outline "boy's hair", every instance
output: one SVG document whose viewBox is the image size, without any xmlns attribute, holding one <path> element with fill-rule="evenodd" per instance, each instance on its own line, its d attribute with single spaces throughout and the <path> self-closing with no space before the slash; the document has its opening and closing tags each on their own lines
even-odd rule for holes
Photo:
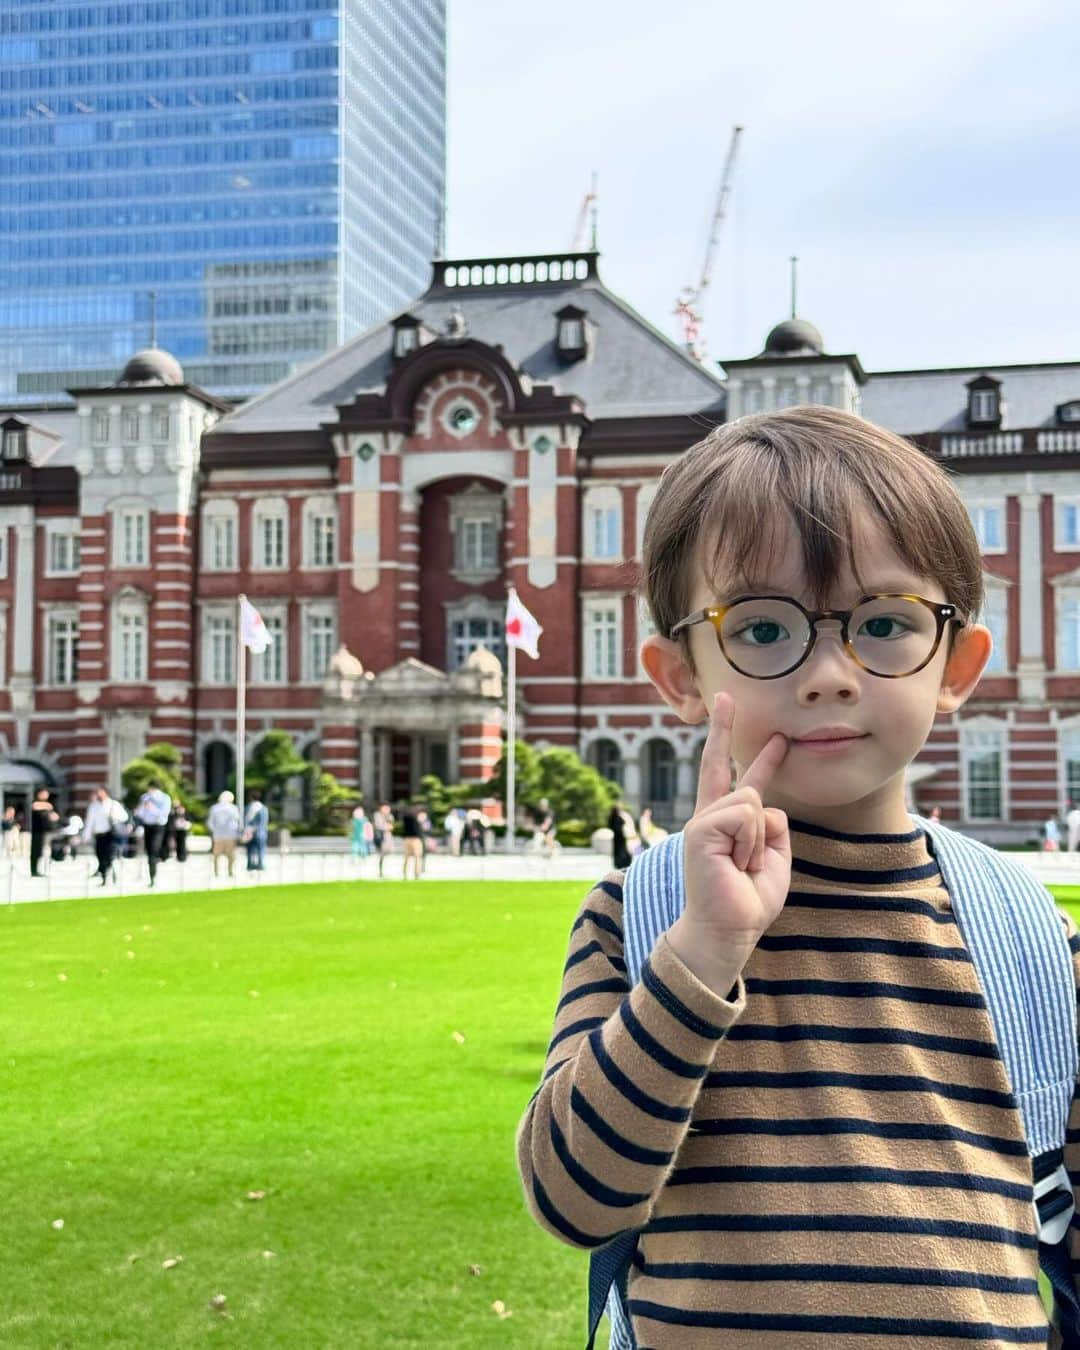
<svg viewBox="0 0 1080 1350">
<path fill-rule="evenodd" d="M 767 559 L 777 520 L 787 513 L 801 536 L 804 568 L 816 602 L 824 607 L 845 558 L 858 577 L 852 546 L 853 520 L 860 511 L 874 511 L 899 555 L 917 575 L 936 581 L 967 622 L 979 615 L 984 597 L 980 549 L 970 518 L 950 477 L 929 456 L 898 435 L 854 415 L 831 408 L 802 406 L 748 417 L 718 427 L 665 469 L 647 518 L 643 542 L 642 587 L 658 633 L 666 637 L 689 610 L 693 562 L 699 551 L 710 584 L 751 575 L 756 561 Z M 690 660 L 687 629 L 680 635 L 686 659 Z"/>
</svg>

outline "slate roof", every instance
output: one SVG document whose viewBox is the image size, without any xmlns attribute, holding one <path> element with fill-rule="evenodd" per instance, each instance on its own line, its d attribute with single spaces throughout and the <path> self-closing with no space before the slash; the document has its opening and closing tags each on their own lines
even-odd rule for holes
<svg viewBox="0 0 1080 1350">
<path fill-rule="evenodd" d="M 928 370 L 870 373 L 862 392 L 861 415 L 904 435 L 940 431 L 967 431 L 968 382 L 984 373 L 1002 382 L 1001 394 L 1005 405 L 1004 429 L 1035 428 L 1056 425 L 1056 406 L 1080 397 L 1080 362 L 1052 364 L 974 367 L 945 370 Z"/>
<path fill-rule="evenodd" d="M 724 382 L 720 370 L 700 364 L 606 288 L 595 273 L 594 254 L 589 276 L 583 281 L 467 286 L 449 289 L 434 282 L 428 292 L 400 313 L 416 316 L 427 330 L 442 334 L 455 307 L 464 315 L 470 337 L 502 349 L 511 363 L 538 383 L 553 384 L 557 393 L 579 396 L 590 419 L 685 415 L 717 408 L 724 398 Z M 336 417 L 335 408 L 362 392 L 380 391 L 392 371 L 392 320 L 380 323 L 266 391 L 221 420 L 214 434 L 314 429 Z M 590 354 L 570 366 L 561 361 L 555 351 L 556 312 L 571 301 L 585 311 L 593 332 Z M 437 277 L 449 265 L 439 263 Z"/>
</svg>

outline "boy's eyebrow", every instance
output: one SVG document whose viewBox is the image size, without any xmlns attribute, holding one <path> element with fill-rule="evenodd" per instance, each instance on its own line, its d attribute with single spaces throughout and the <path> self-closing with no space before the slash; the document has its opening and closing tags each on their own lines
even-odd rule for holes
<svg viewBox="0 0 1080 1350">
<path fill-rule="evenodd" d="M 780 595 L 797 599 L 798 592 L 783 584 L 760 579 L 751 579 L 740 575 L 726 588 L 717 595 L 718 603 L 725 604 L 740 596 Z M 880 580 L 876 583 L 867 583 L 864 589 L 859 589 L 859 599 L 863 595 L 888 594 L 919 594 L 923 583 L 912 578 L 891 577 Z"/>
</svg>

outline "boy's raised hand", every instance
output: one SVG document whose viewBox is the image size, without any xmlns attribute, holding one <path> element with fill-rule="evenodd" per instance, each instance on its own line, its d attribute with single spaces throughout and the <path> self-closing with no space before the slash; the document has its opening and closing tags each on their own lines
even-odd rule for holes
<svg viewBox="0 0 1080 1350">
<path fill-rule="evenodd" d="M 788 743 L 781 733 L 773 735 L 732 789 L 730 754 L 735 701 L 726 692 L 715 696 L 708 737 L 702 754 L 695 814 L 684 830 L 685 910 L 666 935 L 672 947 L 691 972 L 725 998 L 762 934 L 771 926 L 785 904 L 790 885 L 791 852 L 787 818 L 782 810 L 764 807 L 763 794 L 787 752 Z"/>
</svg>

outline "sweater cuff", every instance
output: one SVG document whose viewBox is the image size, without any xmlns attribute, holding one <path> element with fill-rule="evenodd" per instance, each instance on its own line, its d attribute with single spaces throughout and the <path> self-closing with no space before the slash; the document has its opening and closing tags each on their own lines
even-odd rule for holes
<svg viewBox="0 0 1080 1350">
<path fill-rule="evenodd" d="M 661 933 L 649 958 L 651 972 L 661 986 L 669 992 L 679 1004 L 693 1016 L 718 1034 L 717 1040 L 741 1017 L 746 1005 L 746 992 L 742 974 L 738 977 L 727 998 L 719 996 L 695 976 L 676 954 L 665 933 Z"/>
</svg>

